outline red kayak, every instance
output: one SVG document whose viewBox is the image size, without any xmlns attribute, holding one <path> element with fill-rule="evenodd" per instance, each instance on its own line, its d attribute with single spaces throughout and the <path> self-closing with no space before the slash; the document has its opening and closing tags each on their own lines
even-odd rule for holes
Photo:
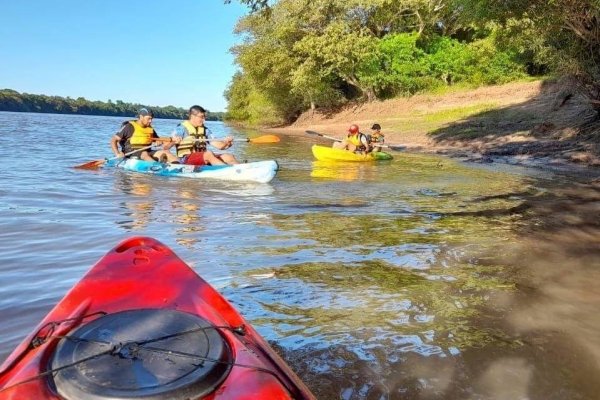
<svg viewBox="0 0 600 400">
<path fill-rule="evenodd" d="M 222 296 L 163 244 L 151 238 L 135 237 L 121 243 L 98 262 L 54 308 L 32 333 L 16 349 L 0 367 L 0 399 L 120 399 L 150 400 L 175 399 L 315 399 L 311 392 L 266 342 Z"/>
</svg>

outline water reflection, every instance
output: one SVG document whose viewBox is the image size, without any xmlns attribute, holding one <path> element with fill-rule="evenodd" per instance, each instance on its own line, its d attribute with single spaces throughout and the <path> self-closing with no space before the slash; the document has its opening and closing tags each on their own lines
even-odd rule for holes
<svg viewBox="0 0 600 400">
<path fill-rule="evenodd" d="M 208 186 L 205 190 L 215 194 L 220 194 L 228 198 L 231 197 L 242 197 L 240 198 L 253 197 L 269 196 L 274 193 L 274 189 L 272 185 L 267 183 L 229 182 L 209 182 Z"/>
<path fill-rule="evenodd" d="M 142 230 L 148 226 L 152 219 L 156 203 L 156 199 L 152 196 L 153 190 L 153 183 L 146 177 L 135 174 L 127 174 L 117 170 L 114 175 L 114 186 L 117 191 L 120 191 L 127 195 L 125 200 L 120 201 L 120 207 L 123 218 L 115 220 L 115 223 L 127 231 Z"/>
<path fill-rule="evenodd" d="M 327 161 L 313 161 L 312 166 L 311 177 L 316 178 L 323 178 L 344 181 L 353 181 L 361 178 L 361 167 L 360 163 L 346 163 Z"/>
<path fill-rule="evenodd" d="M 201 221 L 200 210 L 201 201 L 198 201 L 198 193 L 188 188 L 184 185 L 179 185 L 176 190 L 177 198 L 171 200 L 171 211 L 173 215 L 173 221 L 175 225 L 176 239 L 177 243 L 185 247 L 194 248 L 200 241 L 197 235 L 206 229 Z"/>
</svg>

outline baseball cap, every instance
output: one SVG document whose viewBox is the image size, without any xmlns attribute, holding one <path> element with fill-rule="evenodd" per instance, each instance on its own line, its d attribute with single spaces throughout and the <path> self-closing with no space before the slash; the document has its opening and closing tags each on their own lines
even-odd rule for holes
<svg viewBox="0 0 600 400">
<path fill-rule="evenodd" d="M 154 117 L 154 113 L 150 109 L 146 108 L 142 108 L 138 111 L 138 115 L 143 116 L 149 116 Z"/>
<path fill-rule="evenodd" d="M 371 129 L 374 130 L 381 130 L 381 128 L 380 124 L 376 123 L 372 125 Z"/>
</svg>

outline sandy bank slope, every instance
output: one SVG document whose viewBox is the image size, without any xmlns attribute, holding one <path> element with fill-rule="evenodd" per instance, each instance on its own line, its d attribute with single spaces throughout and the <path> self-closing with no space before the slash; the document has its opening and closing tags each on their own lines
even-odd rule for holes
<svg viewBox="0 0 600 400">
<path fill-rule="evenodd" d="M 348 106 L 334 113 L 317 111 L 304 113 L 293 125 L 283 128 L 271 129 L 270 131 L 288 134 L 302 134 L 308 129 L 339 137 L 343 136 L 348 126 L 353 123 L 358 124 L 363 132 L 367 132 L 375 121 L 381 124 L 388 143 L 407 145 L 409 149 L 430 151 L 491 161 L 502 158 L 526 162 L 531 161 L 551 164 L 580 163 L 588 165 L 600 165 L 598 141 L 588 128 L 585 132 L 577 128 L 594 115 L 584 99 L 576 95 L 566 96 L 567 92 L 560 84 L 536 81 L 512 83 L 440 95 L 421 95 L 405 98 Z"/>
</svg>

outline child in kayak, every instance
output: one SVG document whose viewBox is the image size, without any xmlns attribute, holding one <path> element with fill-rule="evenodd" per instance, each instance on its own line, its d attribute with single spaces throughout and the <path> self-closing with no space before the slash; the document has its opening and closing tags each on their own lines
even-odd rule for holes
<svg viewBox="0 0 600 400">
<path fill-rule="evenodd" d="M 340 142 L 335 142 L 332 147 L 336 148 L 343 149 L 356 153 L 361 154 L 366 154 L 372 151 L 368 136 L 360 132 L 358 125 L 352 124 L 349 128 L 347 137 Z"/>
<path fill-rule="evenodd" d="M 384 143 L 384 136 L 381 132 L 381 128 L 380 124 L 376 123 L 374 123 L 371 128 L 372 132 L 368 137 L 370 145 L 373 147 L 373 152 L 380 152 L 382 148 L 383 147 L 377 146 L 377 144 L 381 144 L 380 145 Z"/>
</svg>

